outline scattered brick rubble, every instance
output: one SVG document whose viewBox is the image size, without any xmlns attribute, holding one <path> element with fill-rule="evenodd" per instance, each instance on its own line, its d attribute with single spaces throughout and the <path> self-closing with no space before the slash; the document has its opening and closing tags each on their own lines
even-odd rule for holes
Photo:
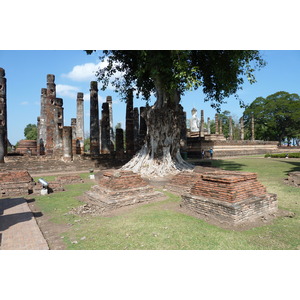
<svg viewBox="0 0 300 300">
<path fill-rule="evenodd" d="M 156 191 L 150 186 L 147 183 L 141 176 L 130 171 L 108 171 L 96 175 L 96 181 L 98 181 L 97 185 L 93 186 L 91 190 L 85 193 L 84 200 L 89 205 L 99 206 L 101 213 L 125 206 L 143 202 L 154 201 L 165 199 L 165 195 L 163 193 Z"/>
<path fill-rule="evenodd" d="M 294 185 L 292 186 L 300 187 L 300 172 L 298 171 L 294 171 L 296 172 L 291 172 L 288 174 L 288 178 L 287 179 L 289 184 Z"/>
</svg>

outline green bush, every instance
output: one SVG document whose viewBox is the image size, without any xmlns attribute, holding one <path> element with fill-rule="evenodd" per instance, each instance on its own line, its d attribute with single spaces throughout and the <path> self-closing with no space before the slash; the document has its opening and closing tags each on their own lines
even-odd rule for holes
<svg viewBox="0 0 300 300">
<path fill-rule="evenodd" d="M 265 154 L 265 158 L 269 158 L 267 157 L 274 158 L 286 158 L 284 157 L 293 158 L 300 158 L 300 152 L 296 152 L 298 153 L 287 153 L 271 154 L 269 153 Z"/>
</svg>

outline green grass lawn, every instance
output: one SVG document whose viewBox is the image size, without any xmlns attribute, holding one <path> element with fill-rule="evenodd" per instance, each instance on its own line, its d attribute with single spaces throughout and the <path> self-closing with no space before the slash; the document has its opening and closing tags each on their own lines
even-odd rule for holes
<svg viewBox="0 0 300 300">
<path fill-rule="evenodd" d="M 188 249 L 225 250 L 234 249 L 239 250 L 246 249 L 250 250 L 293 249 L 300 249 L 300 189 L 286 185 L 283 181 L 287 176 L 288 172 L 300 170 L 300 159 L 266 159 L 259 157 L 253 157 L 229 160 L 213 160 L 214 165 L 229 170 L 257 172 L 259 181 L 267 187 L 267 191 L 278 195 L 279 208 L 296 213 L 294 218 L 278 218 L 270 224 L 244 231 L 226 230 L 207 223 L 199 219 L 177 212 L 169 207 L 180 204 L 180 197 L 167 193 L 168 199 L 163 201 L 132 207 L 122 214 L 113 217 L 91 216 L 79 216 L 68 214 L 70 209 L 83 204 L 77 198 L 93 184 L 92 182 L 66 186 L 67 191 L 44 196 L 36 196 L 36 201 L 42 212 L 51 216 L 53 222 L 72 224 L 70 230 L 62 235 L 68 249 L 161 249 Z M 83 175 L 86 179 L 88 174 Z"/>
</svg>

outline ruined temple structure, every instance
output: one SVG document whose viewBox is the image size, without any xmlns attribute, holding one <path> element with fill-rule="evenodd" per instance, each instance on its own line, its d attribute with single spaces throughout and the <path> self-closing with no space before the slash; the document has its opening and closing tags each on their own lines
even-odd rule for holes
<svg viewBox="0 0 300 300">
<path fill-rule="evenodd" d="M 47 74 L 47 88 L 42 88 L 41 93 L 41 113 L 38 119 L 38 130 L 37 149 L 37 154 L 42 155 L 52 156 L 57 158 L 61 158 L 63 153 L 63 111 L 63 99 L 59 98 L 56 98 L 56 93 L 55 76 L 51 74 Z"/>
<path fill-rule="evenodd" d="M 7 137 L 7 113 L 6 92 L 6 85 L 5 70 L 2 68 L 0 68 L 0 163 L 4 163 L 4 157 L 7 153 L 8 138 Z"/>
<path fill-rule="evenodd" d="M 273 153 L 278 151 L 277 141 L 270 141 L 254 140 L 254 117 L 251 118 L 251 140 L 244 140 L 244 125 L 243 118 L 240 119 L 240 139 L 236 140 L 233 139 L 233 131 L 232 116 L 229 117 L 229 134 L 227 139 L 224 135 L 223 132 L 222 120 L 218 114 L 215 114 L 215 133 L 211 134 L 210 127 L 210 119 L 208 119 L 207 125 L 209 128 L 204 128 L 204 114 L 201 110 L 201 122 L 199 128 L 199 132 L 188 131 L 187 138 L 187 149 L 188 157 L 191 158 L 195 157 L 200 158 L 201 156 L 201 150 L 204 150 L 207 158 L 209 157 L 208 150 L 213 149 L 214 153 L 214 157 L 219 157 L 239 155 L 247 155 L 258 154 Z M 191 120 L 197 118 L 194 114 Z"/>
</svg>

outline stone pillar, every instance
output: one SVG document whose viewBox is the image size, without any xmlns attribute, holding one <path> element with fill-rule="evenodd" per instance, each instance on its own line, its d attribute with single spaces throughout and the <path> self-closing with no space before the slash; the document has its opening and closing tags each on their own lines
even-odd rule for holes
<svg viewBox="0 0 300 300">
<path fill-rule="evenodd" d="M 0 126 L 0 163 L 4 163 L 4 130 L 3 126 Z"/>
<path fill-rule="evenodd" d="M 133 111 L 133 121 L 134 139 L 134 150 L 135 154 L 140 148 L 139 139 L 139 112 L 137 106 Z"/>
<path fill-rule="evenodd" d="M 96 81 L 92 81 L 90 84 L 90 152 L 92 157 L 96 157 L 99 156 L 100 152 L 99 135 L 99 118 L 98 97 L 98 86 Z"/>
<path fill-rule="evenodd" d="M 47 89 L 42 87 L 41 92 L 41 98 L 40 102 L 41 108 L 40 113 L 38 130 L 37 141 L 37 154 L 40 155 L 45 155 L 45 151 L 47 136 L 46 111 L 48 110 L 46 109 L 47 103 Z"/>
<path fill-rule="evenodd" d="M 210 123 L 210 119 L 208 116 L 207 121 L 207 134 L 211 134 Z"/>
<path fill-rule="evenodd" d="M 111 96 L 107 96 L 106 99 L 107 104 L 108 102 L 109 116 L 109 129 L 110 143 L 109 141 L 110 148 L 110 152 L 114 151 L 115 138 L 114 134 L 113 125 L 113 121 L 112 104 L 112 98 Z"/>
<path fill-rule="evenodd" d="M 205 111 L 201 110 L 200 125 L 200 137 L 204 137 L 204 112 Z"/>
<path fill-rule="evenodd" d="M 55 138 L 55 131 L 54 114 L 54 110 L 53 108 L 56 96 L 56 86 L 54 82 L 56 77 L 52 74 L 48 74 L 47 77 L 47 86 L 45 104 L 45 111 L 46 131 L 45 152 L 46 155 L 52 156 L 54 152 Z"/>
<path fill-rule="evenodd" d="M 107 102 L 102 104 L 102 109 L 101 128 L 101 154 L 109 154 L 110 152 L 110 132 L 109 113 L 109 102 L 108 104 Z"/>
<path fill-rule="evenodd" d="M 126 155 L 130 157 L 134 155 L 134 128 L 133 109 L 133 91 L 131 88 L 127 93 L 127 99 L 126 104 L 127 102 L 126 109 Z"/>
<path fill-rule="evenodd" d="M 63 129 L 63 160 L 66 161 L 71 161 L 73 156 L 72 155 L 72 127 L 70 126 L 64 126 Z"/>
<path fill-rule="evenodd" d="M 255 130 L 254 127 L 255 129 L 254 124 L 254 117 L 252 113 L 251 118 L 251 140 L 253 140 L 254 142 L 255 138 Z"/>
<path fill-rule="evenodd" d="M 240 119 L 240 139 L 243 140 L 244 140 L 244 121 L 242 116 Z"/>
<path fill-rule="evenodd" d="M 54 108 L 53 106 L 54 114 L 54 135 L 53 139 L 55 143 L 54 146 L 54 155 L 58 158 L 62 157 L 63 151 L 63 128 L 64 124 L 63 117 L 63 99 L 61 98 L 55 98 L 54 101 Z"/>
<path fill-rule="evenodd" d="M 144 115 L 146 112 L 146 107 L 140 107 L 140 119 L 139 126 L 140 124 L 139 131 L 139 139 L 140 149 L 143 146 L 144 142 L 147 132 L 147 127 L 146 122 L 144 116 Z"/>
<path fill-rule="evenodd" d="M 122 128 L 117 128 L 116 131 L 116 153 L 117 157 L 122 158 L 123 158 L 124 154 L 124 132 Z"/>
<path fill-rule="evenodd" d="M 76 118 L 71 118 L 72 135 L 72 149 L 73 157 L 77 154 L 76 139 L 76 124 L 77 122 Z"/>
<path fill-rule="evenodd" d="M 215 114 L 215 134 L 219 134 L 219 125 L 218 114 Z"/>
<path fill-rule="evenodd" d="M 233 140 L 233 129 L 232 122 L 232 118 L 233 117 L 229 116 L 229 140 Z"/>
<path fill-rule="evenodd" d="M 222 127 L 222 119 L 219 119 L 219 134 L 223 134 Z"/>
<path fill-rule="evenodd" d="M 84 152 L 84 104 L 83 93 L 79 92 L 78 94 L 77 92 L 77 103 L 76 122 L 76 153 L 82 155 Z"/>
<path fill-rule="evenodd" d="M 4 154 L 0 154 L 0 156 L 4 156 L 0 157 L 0 161 L 4 162 L 4 157 L 7 153 L 7 146 L 8 142 L 7 133 L 7 103 L 6 84 L 7 82 L 5 76 L 5 70 L 2 68 L 0 68 L 0 126 L 2 133 L 1 132 L 0 145 L 0 152 Z"/>
</svg>

